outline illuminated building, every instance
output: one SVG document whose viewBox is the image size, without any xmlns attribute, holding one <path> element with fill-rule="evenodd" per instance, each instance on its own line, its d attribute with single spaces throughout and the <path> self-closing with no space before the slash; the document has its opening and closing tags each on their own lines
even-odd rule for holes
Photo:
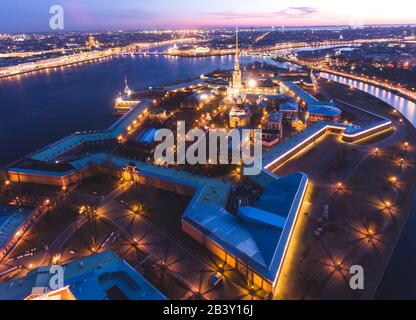
<svg viewBox="0 0 416 320">
<path fill-rule="evenodd" d="M 279 105 L 279 111 L 283 114 L 283 118 L 288 121 L 290 122 L 295 119 L 296 119 L 299 114 L 299 108 L 295 100 L 292 99 L 288 101 Z"/>
<path fill-rule="evenodd" d="M 85 46 L 91 49 L 94 49 L 100 47 L 101 45 L 102 44 L 93 37 L 95 36 L 90 35 L 88 38 L 88 39 L 85 45 L 87 45 Z"/>
<path fill-rule="evenodd" d="M 302 105 L 306 108 L 307 116 L 307 121 L 313 122 L 322 121 L 333 121 L 335 122 L 339 120 L 341 115 L 341 110 L 337 107 L 335 103 L 331 101 L 320 101 L 302 89 L 293 82 L 286 81 L 281 83 L 281 92 L 289 95 L 296 99 L 296 101 Z"/>
<path fill-rule="evenodd" d="M 194 50 L 194 54 L 197 55 L 205 55 L 210 53 L 211 51 L 209 47 L 196 47 Z"/>
<path fill-rule="evenodd" d="M 38 210 L 34 209 L 22 208 L 15 206 L 5 206 L 1 205 L 0 208 L 0 261 L 10 252 L 19 240 L 35 221 L 40 214 Z"/>
<path fill-rule="evenodd" d="M 240 67 L 239 59 L 238 36 L 238 29 L 236 29 L 236 48 L 235 55 L 234 70 L 232 76 L 232 81 L 228 90 L 228 98 L 233 100 L 233 105 L 230 111 L 229 116 L 230 128 L 242 127 L 246 126 L 249 124 L 251 116 L 251 112 L 247 104 L 245 95 L 243 91 L 242 80 L 242 75 Z"/>
<path fill-rule="evenodd" d="M 239 96 L 243 94 L 242 89 L 243 89 L 242 82 L 242 75 L 240 67 L 239 58 L 239 54 L 238 33 L 238 29 L 236 29 L 236 43 L 235 56 L 234 69 L 232 75 L 232 80 L 230 84 L 229 91 L 228 93 L 229 97 L 237 98 Z"/>
<path fill-rule="evenodd" d="M 133 92 L 132 91 L 129 87 L 128 85 L 127 78 L 125 78 L 125 88 L 122 94 L 121 92 L 115 101 L 114 109 L 115 108 L 117 112 L 122 113 L 124 113 L 128 111 L 135 106 L 140 102 L 139 100 L 132 97 Z"/>
<path fill-rule="evenodd" d="M 251 117 L 251 111 L 246 103 L 243 101 L 241 96 L 239 96 L 230 111 L 229 116 L 230 127 L 232 128 L 243 127 L 248 125 L 250 121 Z"/>
<path fill-rule="evenodd" d="M 30 271 L 25 277 L 0 284 L 0 300 L 122 300 L 165 300 L 166 298 L 125 261 L 121 259 L 114 253 L 110 251 L 106 251 L 79 259 L 65 264 L 62 267 L 64 272 L 63 276 L 64 286 L 60 288 L 51 288 L 50 280 L 57 273 L 50 273 L 51 266 L 43 266 Z"/>
<path fill-rule="evenodd" d="M 267 116 L 265 123 L 262 128 L 262 143 L 266 148 L 270 148 L 277 144 L 281 138 L 283 133 L 282 119 L 283 119 L 282 113 L 275 111 L 271 111 Z"/>
<path fill-rule="evenodd" d="M 184 108 L 200 108 L 207 104 L 214 96 L 210 90 L 200 90 L 202 91 L 195 92 L 187 98 L 185 102 L 180 104 L 183 109 Z"/>
<path fill-rule="evenodd" d="M 279 86 L 269 79 L 265 80 L 261 80 L 249 79 L 246 81 L 246 85 L 244 88 L 245 93 L 248 94 L 255 94 L 272 95 L 277 94 L 279 90 Z"/>
</svg>

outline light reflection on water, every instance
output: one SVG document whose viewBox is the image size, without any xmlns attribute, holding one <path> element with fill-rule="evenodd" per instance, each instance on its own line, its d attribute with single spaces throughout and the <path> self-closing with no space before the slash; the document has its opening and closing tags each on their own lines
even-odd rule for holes
<svg viewBox="0 0 416 320">
<path fill-rule="evenodd" d="M 343 84 L 358 89 L 374 96 L 385 102 L 390 105 L 396 109 L 412 123 L 415 128 L 416 126 L 416 104 L 413 102 L 403 97 L 386 90 L 380 88 L 363 82 L 347 78 L 341 76 L 323 73 L 318 74 L 323 78 Z"/>
<path fill-rule="evenodd" d="M 218 69 L 232 69 L 234 61 L 234 55 L 202 58 L 191 58 L 169 57 L 158 55 L 136 56 L 126 55 L 103 59 L 98 62 L 87 63 L 33 72 L 0 80 L 0 165 L 6 164 L 76 131 L 104 129 L 116 120 L 110 116 L 114 100 L 118 92 L 123 90 L 126 76 L 133 91 L 150 87 L 156 87 L 200 76 Z M 280 67 L 287 67 L 288 63 L 273 62 L 270 58 L 242 56 L 240 60 L 242 64 L 258 61 L 268 62 Z"/>
</svg>

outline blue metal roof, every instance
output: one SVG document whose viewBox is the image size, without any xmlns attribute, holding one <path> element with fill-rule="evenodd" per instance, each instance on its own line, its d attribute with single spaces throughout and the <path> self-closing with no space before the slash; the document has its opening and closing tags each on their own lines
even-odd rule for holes
<svg viewBox="0 0 416 320">
<path fill-rule="evenodd" d="M 137 142 L 142 143 L 149 143 L 149 144 L 154 142 L 154 138 L 157 131 L 157 129 L 151 128 L 147 129 L 146 129 L 142 135 L 137 139 Z"/>
<path fill-rule="evenodd" d="M 24 223 L 32 211 L 32 209 L 26 208 L 20 208 L 16 206 L 0 205 L 0 249 L 14 236 L 19 229 Z"/>
<path fill-rule="evenodd" d="M 197 203 L 190 204 L 183 217 L 188 222 L 232 254 L 248 264 L 260 274 L 271 281 L 275 281 L 283 259 L 287 243 L 307 185 L 307 176 L 301 173 L 296 173 L 283 178 L 275 176 L 275 181 L 267 183 L 262 196 L 258 202 L 252 207 L 241 208 L 239 215 L 233 215 L 222 207 Z"/>
<path fill-rule="evenodd" d="M 108 300 L 108 290 L 113 287 L 117 288 L 130 300 L 164 300 L 167 298 L 155 288 L 139 273 L 131 267 L 128 263 L 121 259 L 111 251 L 107 251 L 101 253 L 78 259 L 63 265 L 64 271 L 64 284 L 78 300 Z M 40 267 L 29 272 L 25 277 L 0 284 L 0 300 L 19 300 L 24 299 L 30 295 L 34 287 L 42 287 L 49 288 L 49 281 L 53 274 L 49 273 L 49 267 Z"/>
<path fill-rule="evenodd" d="M 341 115 L 341 110 L 337 107 L 335 103 L 328 101 L 320 101 L 302 89 L 294 83 L 286 80 L 283 84 L 285 86 L 303 101 L 307 104 L 308 111 L 309 113 L 333 117 Z"/>
</svg>

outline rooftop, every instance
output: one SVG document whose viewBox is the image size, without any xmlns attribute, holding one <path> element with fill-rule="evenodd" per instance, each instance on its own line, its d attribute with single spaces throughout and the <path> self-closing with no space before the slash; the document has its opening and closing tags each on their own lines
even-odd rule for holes
<svg viewBox="0 0 416 320">
<path fill-rule="evenodd" d="M 283 85 L 291 91 L 303 101 L 307 104 L 308 112 L 312 114 L 318 114 L 333 117 L 341 115 L 341 111 L 334 102 L 326 101 L 320 101 L 302 89 L 294 83 L 289 81 L 283 81 Z"/>
<path fill-rule="evenodd" d="M 188 87 L 200 85 L 208 81 L 212 80 L 212 78 L 211 78 L 205 77 L 207 78 L 203 78 L 194 80 L 187 82 L 183 82 L 169 86 L 165 86 L 164 90 L 169 92 L 170 91 L 180 90 L 184 89 Z"/>
<path fill-rule="evenodd" d="M 269 151 L 263 154 L 263 166 L 266 167 L 271 163 L 277 159 L 283 157 L 292 150 L 312 138 L 323 130 L 326 130 L 328 126 L 335 126 L 338 128 L 343 129 L 348 126 L 340 124 L 322 121 L 319 121 L 297 134 L 289 138 L 282 143 L 277 145 Z"/>
<path fill-rule="evenodd" d="M 49 145 L 41 150 L 29 156 L 31 157 L 29 158 L 40 161 L 49 161 L 62 154 L 72 149 L 85 142 L 92 141 L 97 141 L 111 139 L 116 139 L 120 134 L 124 133 L 134 120 L 142 114 L 150 106 L 151 102 L 150 100 L 142 100 L 137 106 L 133 108 L 117 121 L 108 129 L 103 131 L 76 133 L 57 142 Z"/>
<path fill-rule="evenodd" d="M 196 202 L 189 205 L 182 218 L 192 225 L 232 254 L 248 264 L 260 274 L 273 283 L 277 278 L 284 255 L 287 243 L 307 185 L 307 176 L 301 173 L 296 173 L 283 178 L 274 176 L 270 182 L 264 184 L 264 191 L 259 201 L 252 207 L 241 207 L 237 215 L 232 214 L 222 207 L 211 204 Z"/>
<path fill-rule="evenodd" d="M 28 208 L 23 208 L 15 206 L 4 205 L 0 205 L 0 250 L 14 236 L 29 216 L 32 210 Z"/>
<path fill-rule="evenodd" d="M 74 298 L 78 300 L 116 300 L 121 298 L 129 300 L 165 300 L 166 298 L 125 261 L 121 259 L 114 253 L 110 251 L 109 251 L 85 257 L 68 263 L 62 266 L 64 270 L 64 286 L 66 286 Z M 42 299 L 48 298 L 47 294 L 52 292 L 49 282 L 54 274 L 50 273 L 50 267 L 45 267 L 40 267 L 29 272 L 25 277 L 0 284 L 0 300 L 22 300 L 28 297 Z"/>
</svg>

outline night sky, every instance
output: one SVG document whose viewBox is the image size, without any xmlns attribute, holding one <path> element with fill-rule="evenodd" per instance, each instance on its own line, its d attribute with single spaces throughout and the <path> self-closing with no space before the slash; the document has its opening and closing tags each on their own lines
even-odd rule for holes
<svg viewBox="0 0 416 320">
<path fill-rule="evenodd" d="M 394 2 L 385 0 L 350 0 L 346 1 L 330 0 L 215 0 L 204 1 L 196 0 L 43 0 L 1 0 L 0 7 L 0 32 L 10 32 L 49 31 L 49 8 L 53 5 L 59 4 L 63 6 L 65 11 L 65 31 L 84 30 L 128 30 L 148 28 L 165 28 L 215 26 L 291 26 L 344 25 L 359 26 L 365 24 L 416 24 L 416 2 L 407 0 L 395 0 Z"/>
</svg>

